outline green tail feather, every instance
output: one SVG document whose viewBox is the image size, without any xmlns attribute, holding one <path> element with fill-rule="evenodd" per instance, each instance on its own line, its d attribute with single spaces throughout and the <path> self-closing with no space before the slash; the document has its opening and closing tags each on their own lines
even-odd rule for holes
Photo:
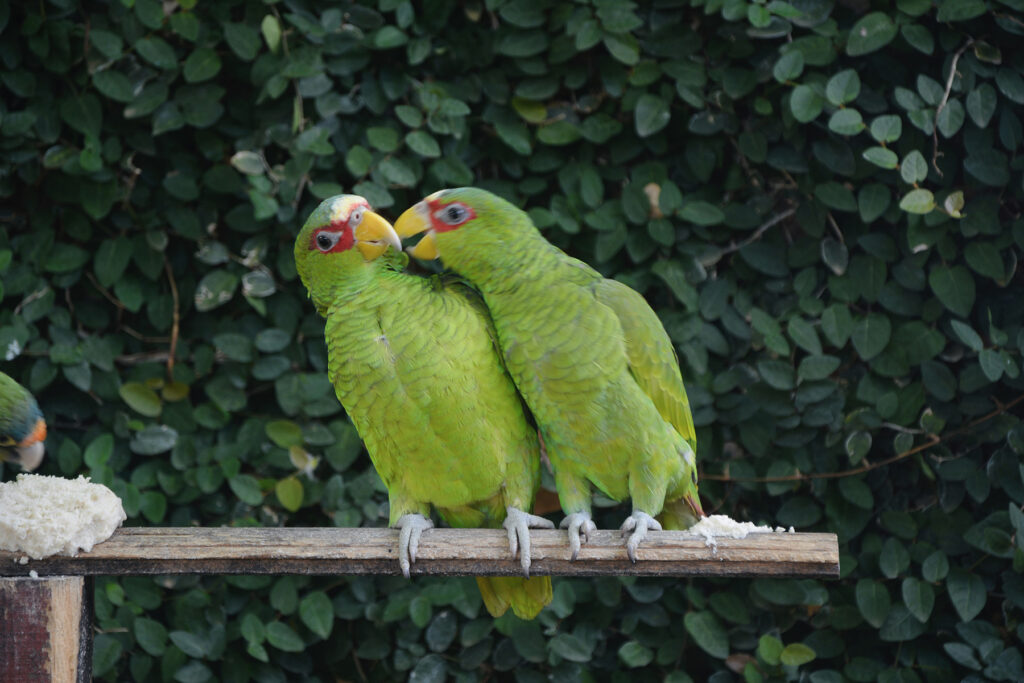
<svg viewBox="0 0 1024 683">
<path fill-rule="evenodd" d="M 553 600 L 551 576 L 540 576 L 527 579 L 523 577 L 477 577 L 476 580 L 488 612 L 495 618 L 501 616 L 510 606 L 517 617 L 527 620 L 535 618 L 544 607 Z"/>
</svg>

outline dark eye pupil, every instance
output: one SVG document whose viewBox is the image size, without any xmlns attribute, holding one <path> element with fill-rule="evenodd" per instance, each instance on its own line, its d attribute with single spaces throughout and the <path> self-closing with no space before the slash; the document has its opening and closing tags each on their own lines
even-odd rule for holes
<svg viewBox="0 0 1024 683">
<path fill-rule="evenodd" d="M 456 207 L 452 207 L 447 210 L 447 215 L 448 219 L 452 221 L 456 221 L 460 219 L 462 213 L 460 209 Z"/>
<path fill-rule="evenodd" d="M 327 235 L 321 234 L 317 238 L 317 242 L 319 247 L 326 249 L 331 246 L 331 240 Z"/>
</svg>

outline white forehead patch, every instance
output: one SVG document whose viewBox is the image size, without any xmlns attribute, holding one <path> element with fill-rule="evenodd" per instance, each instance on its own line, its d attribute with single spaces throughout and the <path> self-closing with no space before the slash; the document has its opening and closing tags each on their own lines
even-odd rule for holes
<svg viewBox="0 0 1024 683">
<path fill-rule="evenodd" d="M 347 196 L 338 199 L 332 205 L 331 209 L 330 222 L 332 223 L 347 221 L 352 209 L 358 206 L 367 206 L 367 201 L 360 197 Z"/>
</svg>

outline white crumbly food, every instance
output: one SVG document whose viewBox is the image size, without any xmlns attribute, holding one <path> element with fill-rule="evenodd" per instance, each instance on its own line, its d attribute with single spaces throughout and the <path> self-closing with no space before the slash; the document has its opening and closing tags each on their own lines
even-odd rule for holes
<svg viewBox="0 0 1024 683">
<path fill-rule="evenodd" d="M 690 534 L 704 538 L 706 547 L 710 547 L 717 552 L 717 538 L 744 539 L 749 533 L 786 533 L 785 529 L 777 526 L 774 530 L 769 526 L 758 526 L 750 522 L 738 522 L 726 515 L 712 515 L 703 518 L 686 531 Z M 789 527 L 789 533 L 794 533 L 793 527 Z"/>
<path fill-rule="evenodd" d="M 0 483 L 0 549 L 23 553 L 34 560 L 57 554 L 73 556 L 81 550 L 90 551 L 94 545 L 108 539 L 126 518 L 120 498 L 107 487 L 91 483 L 88 478 L 81 476 L 74 480 L 66 478 L 20 473 L 16 481 Z M 27 562 L 27 557 L 22 556 L 20 564 Z"/>
<path fill-rule="evenodd" d="M 30 570 L 29 574 L 30 578 L 34 579 L 38 579 L 39 577 L 38 573 L 34 570 Z"/>
</svg>

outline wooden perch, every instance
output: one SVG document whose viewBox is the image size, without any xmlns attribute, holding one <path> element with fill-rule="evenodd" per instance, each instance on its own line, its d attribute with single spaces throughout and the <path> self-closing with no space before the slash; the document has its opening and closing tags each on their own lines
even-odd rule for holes
<svg viewBox="0 0 1024 683">
<path fill-rule="evenodd" d="M 0 576 L 25 576 L 32 569 L 40 576 L 65 575 L 219 574 L 299 574 L 322 575 L 398 574 L 398 531 L 382 528 L 122 528 L 109 540 L 76 557 L 55 556 L 20 564 L 20 554 L 0 551 Z M 577 561 L 570 562 L 565 531 L 532 530 L 532 575 L 594 576 L 617 575 L 693 577 L 697 576 L 838 578 L 839 570 L 837 536 L 824 533 L 753 533 L 743 539 L 717 538 L 717 548 L 706 547 L 704 539 L 679 531 L 650 532 L 638 551 L 639 562 L 630 564 L 618 531 L 601 529 L 584 544 Z M 424 575 L 519 575 L 519 562 L 511 558 L 504 530 L 440 528 L 424 531 L 412 573 Z"/>
</svg>

